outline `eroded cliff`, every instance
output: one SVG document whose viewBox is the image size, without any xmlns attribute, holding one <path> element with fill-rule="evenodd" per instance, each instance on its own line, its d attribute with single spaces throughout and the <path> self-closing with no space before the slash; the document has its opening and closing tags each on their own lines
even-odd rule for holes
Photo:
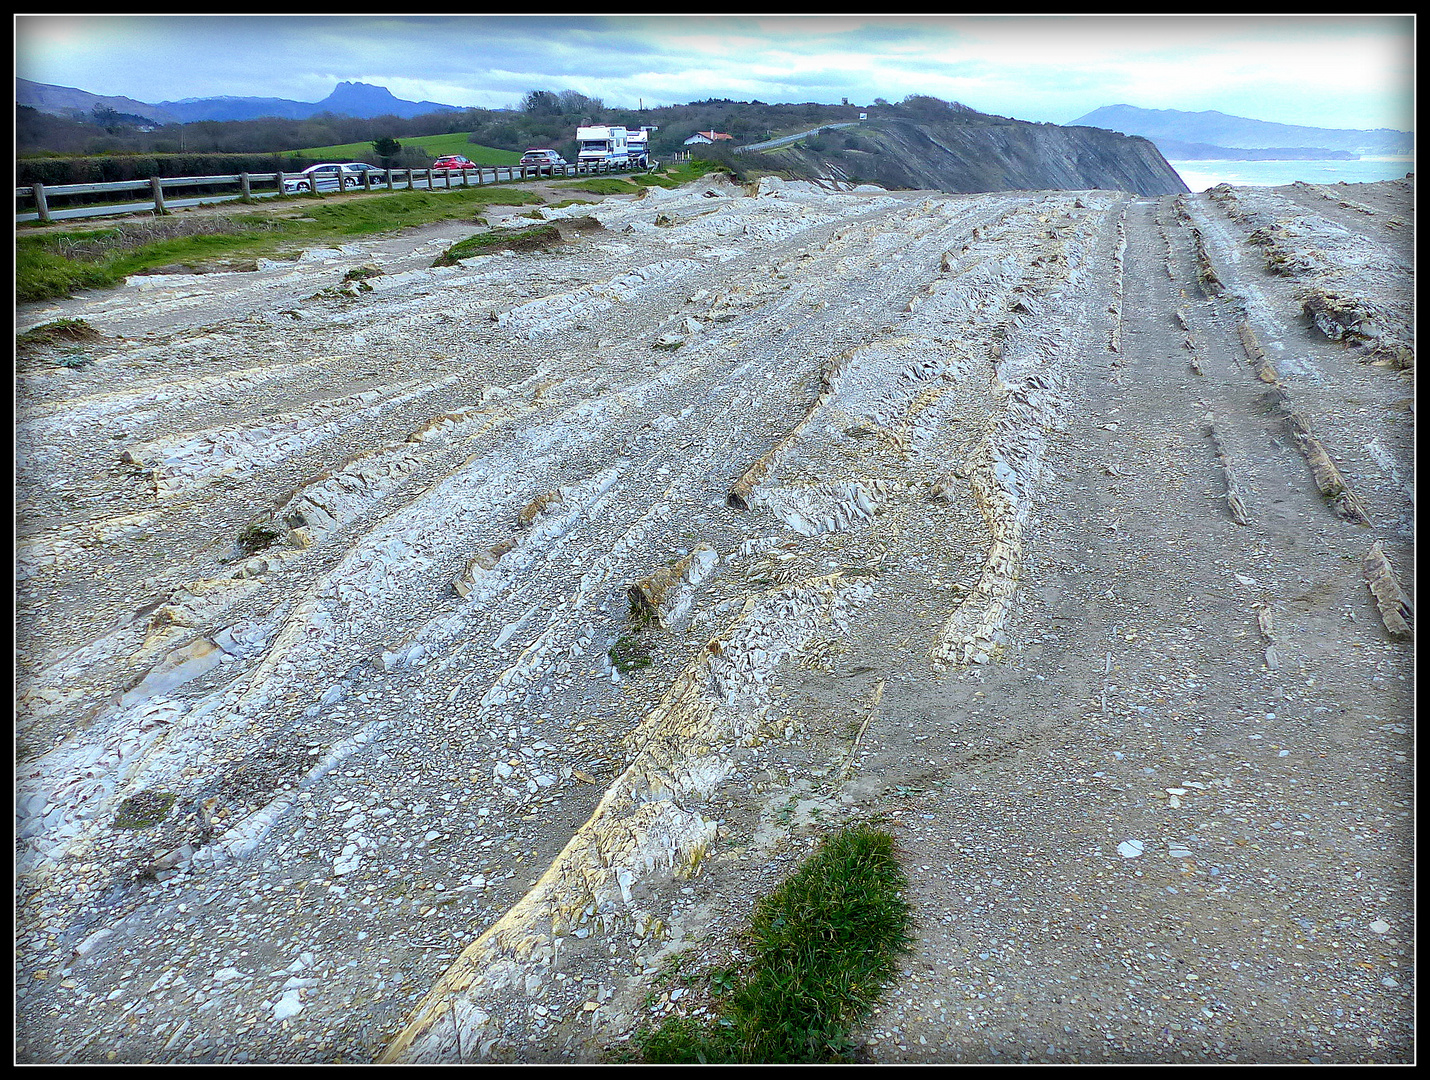
<svg viewBox="0 0 1430 1080">
<path fill-rule="evenodd" d="M 826 177 L 879 184 L 888 188 L 933 189 L 962 194 L 1006 190 L 1120 190 L 1146 196 L 1186 193 L 1186 184 L 1149 140 L 1094 128 L 1076 128 L 1026 122 L 968 112 L 936 120 L 890 120 L 826 131 L 800 143 L 759 154 L 756 160 L 805 178 Z"/>
</svg>

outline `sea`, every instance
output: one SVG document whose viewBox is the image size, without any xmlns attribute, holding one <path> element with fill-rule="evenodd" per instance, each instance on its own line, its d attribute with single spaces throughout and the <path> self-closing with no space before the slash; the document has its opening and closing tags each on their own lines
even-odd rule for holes
<svg viewBox="0 0 1430 1080">
<path fill-rule="evenodd" d="M 1403 178 L 1414 170 L 1414 159 L 1407 157 L 1363 157 L 1357 160 L 1273 160 L 1257 161 L 1219 160 L 1169 161 L 1191 191 L 1200 192 L 1223 183 L 1235 186 L 1284 186 L 1298 181 L 1317 184 L 1364 183 Z"/>
</svg>

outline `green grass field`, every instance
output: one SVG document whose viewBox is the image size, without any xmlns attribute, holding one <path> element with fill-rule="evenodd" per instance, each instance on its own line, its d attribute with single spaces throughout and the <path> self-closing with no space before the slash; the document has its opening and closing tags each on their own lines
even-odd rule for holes
<svg viewBox="0 0 1430 1080">
<path fill-rule="evenodd" d="M 482 146 L 467 142 L 467 134 L 461 132 L 399 139 L 403 147 L 419 147 L 434 157 L 452 154 L 461 155 L 478 164 L 485 165 L 505 165 L 518 163 L 521 155 L 517 152 Z M 291 152 L 306 157 L 340 162 L 351 161 L 364 161 L 377 164 L 371 141 L 295 150 Z"/>
</svg>

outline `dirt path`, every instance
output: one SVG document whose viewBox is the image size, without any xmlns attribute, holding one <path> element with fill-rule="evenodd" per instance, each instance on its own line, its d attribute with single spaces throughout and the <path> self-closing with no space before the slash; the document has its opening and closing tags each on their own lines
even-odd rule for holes
<svg viewBox="0 0 1430 1080">
<path fill-rule="evenodd" d="M 710 1008 L 688 974 L 727 960 L 748 908 L 838 822 L 880 814 L 896 828 L 913 877 L 920 946 L 861 1040 L 868 1061 L 1410 1061 L 1411 644 L 1390 638 L 1361 568 L 1374 539 L 1413 596 L 1412 383 L 1385 359 L 1407 335 L 1409 186 L 1367 185 L 1343 199 L 1297 189 L 1149 201 L 1106 192 L 836 194 L 768 181 L 758 195 L 716 184 L 547 214 L 602 222 L 543 254 L 499 254 L 433 270 L 453 228 L 349 246 L 243 274 L 162 277 L 18 315 L 19 325 L 83 316 L 103 337 L 30 352 L 19 380 L 19 1049 L 25 1061 L 594 1060 L 662 1013 Z M 1297 305 L 1311 286 L 1364 314 L 1354 349 L 1311 328 Z M 639 631 L 628 621 L 627 586 L 644 582 L 658 625 Z M 1315 448 L 1340 469 L 1332 500 L 1317 490 Z"/>
</svg>

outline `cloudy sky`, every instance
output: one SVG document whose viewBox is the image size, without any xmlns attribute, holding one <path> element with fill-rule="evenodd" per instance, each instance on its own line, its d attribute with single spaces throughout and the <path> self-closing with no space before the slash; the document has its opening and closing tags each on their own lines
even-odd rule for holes
<svg viewBox="0 0 1430 1080">
<path fill-rule="evenodd" d="M 1413 129 L 1414 17 L 1204 16 L 1068 17 L 638 16 L 577 17 L 393 16 L 16 16 L 16 73 L 26 79 L 151 102 L 223 95 L 321 100 L 343 79 L 387 86 L 397 97 L 462 106 L 508 107 L 530 89 L 575 90 L 621 107 L 673 104 L 712 97 L 779 102 L 867 103 L 921 92 L 1017 119 L 1064 123 L 1103 105 L 1204 110 L 1316 127 Z"/>
</svg>

